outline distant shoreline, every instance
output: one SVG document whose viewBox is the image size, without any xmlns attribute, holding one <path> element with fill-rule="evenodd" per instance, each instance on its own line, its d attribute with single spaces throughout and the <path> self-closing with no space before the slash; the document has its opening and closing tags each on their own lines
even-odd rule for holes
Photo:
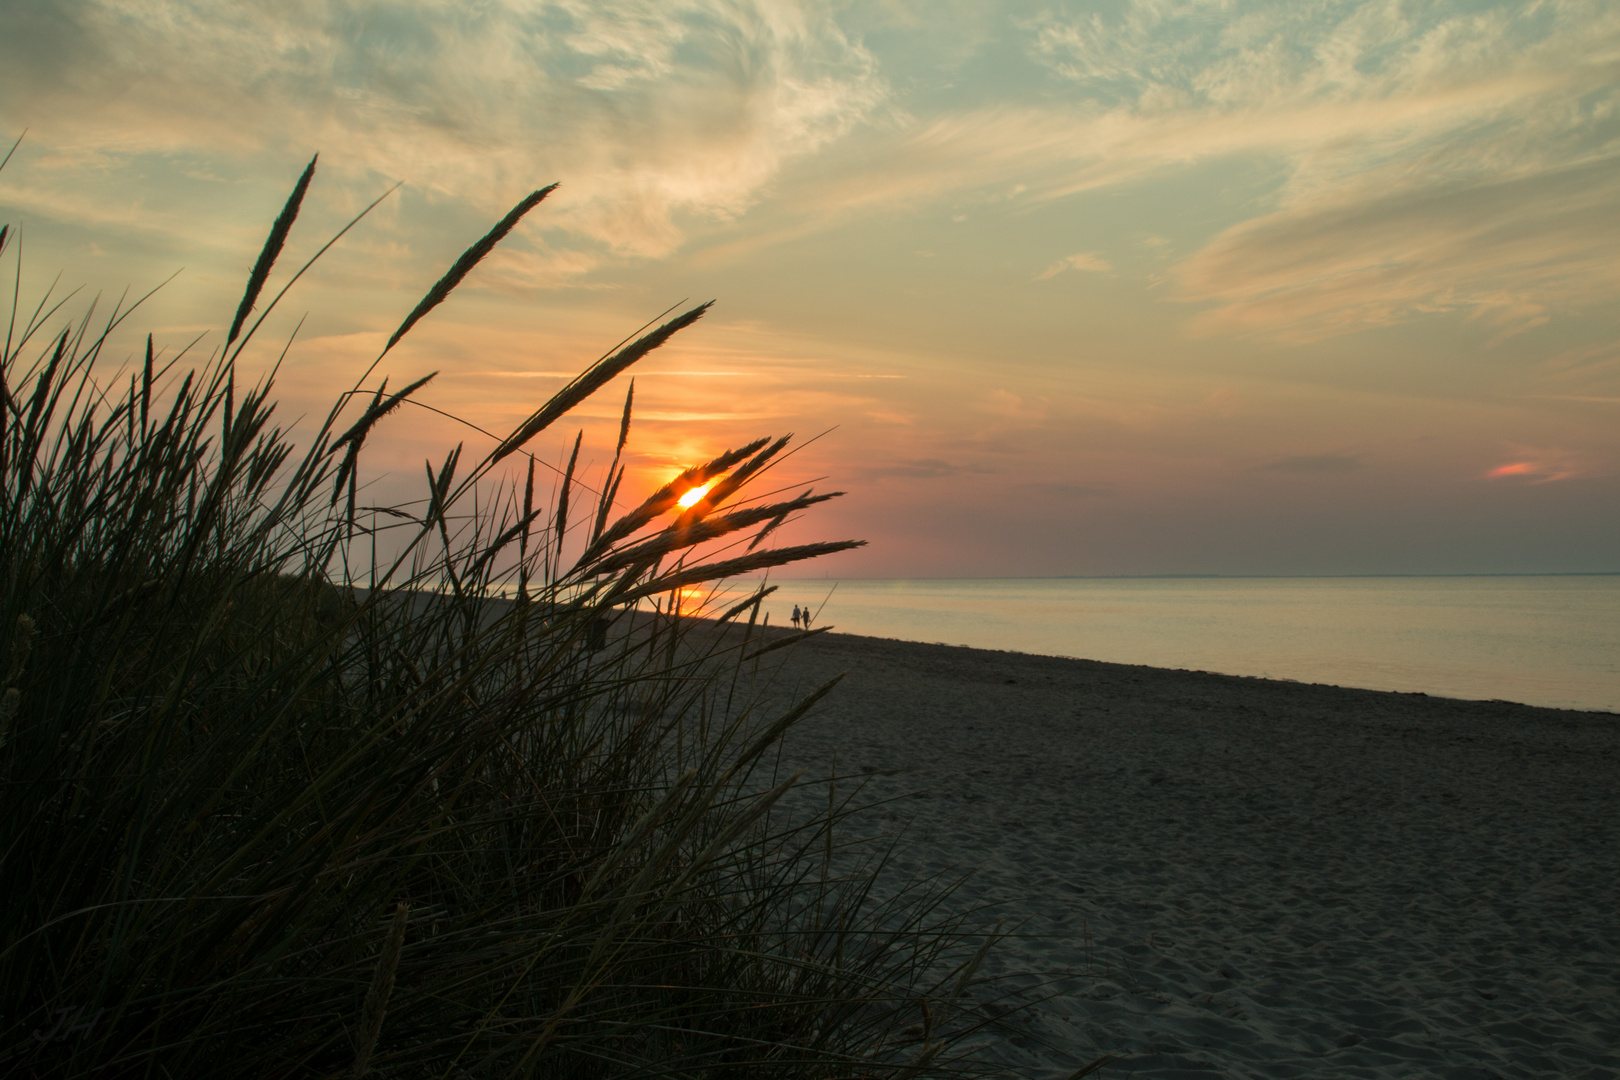
<svg viewBox="0 0 1620 1080">
<path fill-rule="evenodd" d="M 1620 576 L 1620 570 L 1605 571 L 1430 573 L 1302 574 L 1229 574 L 1207 573 L 1023 575 L 900 577 L 889 576 L 793 577 L 773 576 L 769 581 L 787 583 L 830 582 L 874 582 L 883 581 L 906 582 L 1096 580 L 1354 580 L 1486 578 L 1533 578 L 1612 577 Z M 765 580 L 752 578 L 740 578 L 736 580 Z"/>
<path fill-rule="evenodd" d="M 1620 711 L 1620 674 L 1612 660 L 1620 651 L 1620 574 L 1361 577 L 1110 577 L 951 579 L 772 580 L 778 590 L 766 604 L 774 622 L 785 622 L 792 606 L 808 604 L 818 623 L 834 623 L 847 632 L 899 640 L 961 644 L 984 648 L 1402 692 L 1419 691 L 1467 700 L 1501 699 L 1566 709 Z"/>
<path fill-rule="evenodd" d="M 1157 677 L 1181 676 L 1226 681 L 1261 687 L 1296 688 L 1350 695 L 1373 695 L 1379 698 L 1410 700 L 1415 699 L 1466 706 L 1521 709 L 1544 713 L 1620 720 L 1620 710 L 1582 709 L 1540 705 L 1499 698 L 1468 698 L 1421 691 L 1388 690 L 1265 676 L 1235 674 L 1199 669 L 1128 663 L 1054 654 L 990 648 L 957 643 L 918 641 L 842 632 L 833 627 L 806 642 L 807 647 L 820 638 L 857 647 L 866 644 L 884 652 L 896 647 L 910 649 L 938 650 L 942 653 L 964 653 L 1082 665 L 1110 671 L 1119 676 Z M 770 632 L 774 635 L 785 628 L 772 626 Z"/>
</svg>

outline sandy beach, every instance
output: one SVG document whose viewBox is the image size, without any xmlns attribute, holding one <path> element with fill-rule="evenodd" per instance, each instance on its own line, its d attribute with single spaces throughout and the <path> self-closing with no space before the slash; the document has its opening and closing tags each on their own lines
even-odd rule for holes
<svg viewBox="0 0 1620 1080">
<path fill-rule="evenodd" d="M 1020 929 L 993 954 L 984 972 L 1026 1006 L 985 1037 L 1012 1077 L 1063 1077 L 1104 1053 L 1118 1056 L 1102 1077 L 1612 1077 L 1620 1075 L 1620 717 L 1120 665 L 827 634 L 786 650 L 778 687 L 807 689 L 842 671 L 845 682 L 787 741 L 783 763 L 825 776 L 835 750 L 840 772 L 869 774 L 862 799 L 893 800 L 865 814 L 864 829 L 905 833 L 894 874 L 974 869 L 954 905 L 991 905 Z"/>
</svg>

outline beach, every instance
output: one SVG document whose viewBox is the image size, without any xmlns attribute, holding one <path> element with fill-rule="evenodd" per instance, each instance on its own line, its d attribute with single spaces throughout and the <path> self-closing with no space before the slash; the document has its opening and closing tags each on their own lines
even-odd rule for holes
<svg viewBox="0 0 1620 1080">
<path fill-rule="evenodd" d="M 781 765 L 824 778 L 830 770 L 864 779 L 855 831 L 903 836 L 887 874 L 890 888 L 909 875 L 972 871 L 949 904 L 1006 920 L 1012 933 L 987 959 L 976 995 L 1021 1004 L 978 1036 L 1011 1077 L 1064 1077 L 1105 1053 L 1117 1059 L 1095 1075 L 1145 1077 L 1613 1077 L 1620 1074 L 1620 716 L 901 642 L 828 633 L 783 650 L 774 688 L 785 697 L 844 673 L 842 684 L 785 740 Z"/>
</svg>

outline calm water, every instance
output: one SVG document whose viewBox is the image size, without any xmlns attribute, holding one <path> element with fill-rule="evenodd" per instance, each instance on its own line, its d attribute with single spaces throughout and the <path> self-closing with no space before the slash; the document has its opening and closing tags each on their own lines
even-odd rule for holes
<svg viewBox="0 0 1620 1080">
<path fill-rule="evenodd" d="M 769 603 L 772 624 L 785 623 L 794 603 L 823 608 L 816 624 L 858 634 L 1034 653 L 1478 699 L 1502 699 L 1558 707 L 1620 711 L 1620 576 L 1550 576 L 1544 577 L 1340 578 L 1179 578 L 784 581 Z"/>
</svg>

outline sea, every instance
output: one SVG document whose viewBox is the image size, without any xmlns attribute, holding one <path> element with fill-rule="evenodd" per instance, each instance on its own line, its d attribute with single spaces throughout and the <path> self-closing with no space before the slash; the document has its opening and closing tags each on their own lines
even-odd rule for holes
<svg viewBox="0 0 1620 1080">
<path fill-rule="evenodd" d="M 780 589 L 766 601 L 773 626 L 787 623 L 793 605 L 808 606 L 815 625 L 850 633 L 905 640 L 1482 700 L 1498 699 L 1550 707 L 1620 712 L 1620 575 L 1599 575 L 1392 577 L 1082 577 L 1027 579 L 834 580 L 772 580 Z"/>
</svg>

